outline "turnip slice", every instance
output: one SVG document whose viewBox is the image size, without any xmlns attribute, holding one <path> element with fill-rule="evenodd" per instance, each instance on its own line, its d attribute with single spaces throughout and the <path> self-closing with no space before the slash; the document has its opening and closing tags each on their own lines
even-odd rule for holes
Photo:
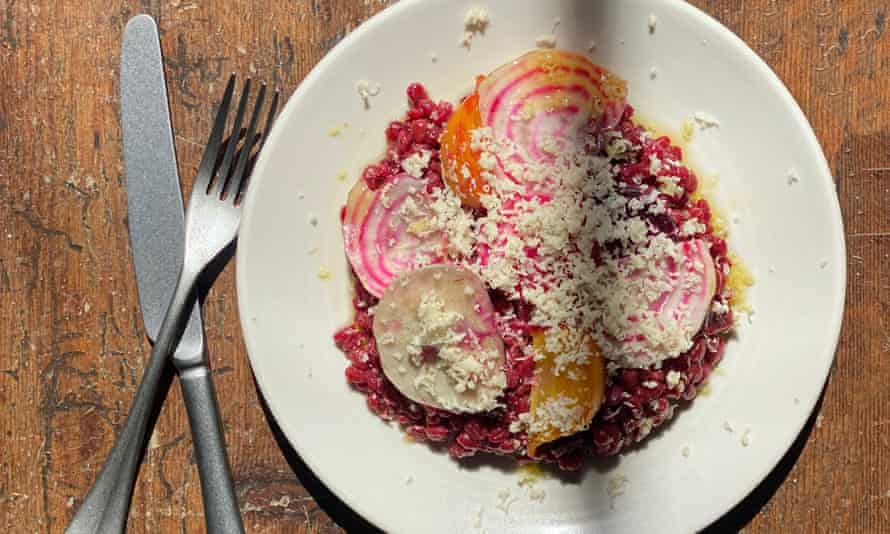
<svg viewBox="0 0 890 534">
<path fill-rule="evenodd" d="M 370 190 L 363 180 L 359 180 L 350 191 L 345 210 L 342 229 L 346 253 L 356 275 L 370 294 L 380 297 L 395 277 L 404 272 L 440 260 L 446 245 L 446 237 L 432 226 L 433 216 L 428 206 L 430 201 L 425 182 L 406 174 L 398 174 L 377 190 Z"/>
<path fill-rule="evenodd" d="M 537 50 L 526 54 L 494 71 L 478 85 L 480 114 L 484 124 L 491 127 L 494 138 L 511 140 L 518 152 L 501 161 L 497 174 L 519 183 L 528 183 L 528 176 L 518 176 L 518 169 L 527 168 L 529 164 L 552 162 L 556 154 L 575 151 L 584 147 L 584 135 L 591 128 L 610 128 L 619 121 L 625 107 L 626 85 L 624 81 L 579 55 L 559 50 Z"/>
<path fill-rule="evenodd" d="M 448 264 L 429 266 L 403 274 L 391 284 L 384 293 L 375 311 L 373 329 L 384 373 L 393 385 L 406 397 L 418 403 L 456 413 L 477 413 L 495 409 L 506 385 L 504 369 L 504 347 L 496 328 L 493 304 L 481 280 L 468 269 Z"/>
</svg>

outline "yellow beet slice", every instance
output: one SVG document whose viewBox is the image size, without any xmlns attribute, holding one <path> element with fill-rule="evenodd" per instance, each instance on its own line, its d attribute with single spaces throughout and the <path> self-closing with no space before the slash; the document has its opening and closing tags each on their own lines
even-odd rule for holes
<svg viewBox="0 0 890 534">
<path fill-rule="evenodd" d="M 605 363 L 595 342 L 590 336 L 584 336 L 582 344 L 589 349 L 589 357 L 564 362 L 557 354 L 546 351 L 546 335 L 559 335 L 542 331 L 533 335 L 533 347 L 544 357 L 536 362 L 535 381 L 530 396 L 530 416 L 528 436 L 528 454 L 533 457 L 540 446 L 562 437 L 571 435 L 586 429 L 604 400 L 605 388 Z"/>
</svg>

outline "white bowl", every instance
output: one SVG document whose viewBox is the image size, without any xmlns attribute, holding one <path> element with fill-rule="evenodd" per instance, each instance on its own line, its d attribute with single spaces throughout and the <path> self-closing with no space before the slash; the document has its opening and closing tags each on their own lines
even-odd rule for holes
<svg viewBox="0 0 890 534">
<path fill-rule="evenodd" d="M 485 35 L 474 39 L 470 51 L 459 46 L 465 11 L 477 2 L 446 0 L 406 0 L 384 11 L 350 34 L 313 70 L 286 105 L 258 162 L 246 203 L 236 263 L 240 314 L 255 376 L 273 414 L 298 453 L 325 484 L 357 512 L 389 532 L 474 532 L 480 505 L 482 527 L 489 532 L 687 532 L 704 527 L 736 504 L 764 478 L 791 445 L 815 404 L 828 373 L 838 338 L 844 301 L 845 255 L 841 217 L 828 165 L 807 120 L 781 81 L 741 40 L 717 22 L 682 1 L 484 0 L 492 21 Z M 644 446 L 571 479 L 549 478 L 538 484 L 548 493 L 543 503 L 532 503 L 517 483 L 521 473 L 503 468 L 504 462 L 479 460 L 470 469 L 424 445 L 407 443 L 399 429 L 384 423 L 366 409 L 363 396 L 348 388 L 343 373 L 347 361 L 331 342 L 334 331 L 349 321 L 351 313 L 348 274 L 337 217 L 350 185 L 383 151 L 385 125 L 406 111 L 405 89 L 411 81 L 423 81 L 434 98 L 455 99 L 474 78 L 534 47 L 537 37 L 551 32 L 558 16 L 558 47 L 584 51 L 595 40 L 593 59 L 629 81 L 629 101 L 648 120 L 677 130 L 684 119 L 700 110 L 720 120 L 720 127 L 699 132 L 686 150 L 701 175 L 718 175 L 717 206 L 731 217 L 730 243 L 757 278 L 749 298 L 757 312 L 728 347 L 721 372 L 712 378 L 710 395 L 701 397 Z M 367 110 L 354 87 L 360 78 L 382 84 Z M 499 492 L 508 487 L 516 498 L 507 515 L 496 507 Z M 608 485 L 619 477 L 628 479 L 622 495 L 610 495 Z M 331 269 L 329 281 L 316 276 L 321 268 Z M 656 30 L 650 34 L 649 14 L 656 15 Z M 349 174 L 346 182 L 335 179 L 342 170 Z M 790 184 L 789 170 L 800 179 Z"/>
</svg>

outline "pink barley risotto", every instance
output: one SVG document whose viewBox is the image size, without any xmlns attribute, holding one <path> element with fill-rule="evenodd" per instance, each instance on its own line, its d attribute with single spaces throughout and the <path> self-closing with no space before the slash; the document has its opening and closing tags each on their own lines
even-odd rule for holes
<svg viewBox="0 0 890 534">
<path fill-rule="evenodd" d="M 388 147 L 382 160 L 368 166 L 351 190 L 340 215 L 345 251 L 354 273 L 354 322 L 335 333 L 335 342 L 348 358 L 346 381 L 366 396 L 367 407 L 384 420 L 395 421 L 416 441 L 441 442 L 455 459 L 483 452 L 554 464 L 565 470 L 578 469 L 589 455 L 614 455 L 640 441 L 671 417 L 677 404 L 693 399 L 720 360 L 734 324 L 732 305 L 738 297 L 722 225 L 700 193 L 697 177 L 682 163 L 682 151 L 667 137 L 656 137 L 634 121 L 625 81 L 576 53 L 538 49 L 477 78 L 473 91 L 457 105 L 433 101 L 420 83 L 407 87 L 408 112 L 385 129 Z"/>
</svg>

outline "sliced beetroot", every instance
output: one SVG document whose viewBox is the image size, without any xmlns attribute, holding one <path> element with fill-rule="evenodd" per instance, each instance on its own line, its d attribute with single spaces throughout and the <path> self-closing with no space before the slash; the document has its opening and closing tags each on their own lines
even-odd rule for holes
<svg viewBox="0 0 890 534">
<path fill-rule="evenodd" d="M 346 253 L 355 273 L 370 294 L 380 297 L 394 278 L 406 271 L 437 261 L 442 257 L 447 237 L 434 229 L 425 182 L 403 173 L 390 178 L 380 187 L 374 190 L 370 189 L 364 180 L 357 181 L 350 192 L 343 215 L 342 229 Z"/>
<path fill-rule="evenodd" d="M 494 308 L 482 281 L 468 269 L 441 263 L 406 273 L 394 281 L 383 294 L 375 312 L 373 329 L 384 374 L 404 396 L 418 403 L 456 413 L 476 413 L 489 411 L 497 407 L 506 385 L 504 345 L 496 329 Z"/>
<path fill-rule="evenodd" d="M 716 272 L 707 241 L 699 239 L 676 243 L 675 255 L 668 253 L 653 260 L 654 268 L 635 270 L 628 275 L 631 280 L 638 280 L 645 277 L 649 282 L 648 287 L 660 287 L 660 291 L 639 291 L 626 295 L 630 302 L 625 309 L 642 310 L 627 317 L 629 325 L 624 331 L 620 342 L 613 343 L 612 358 L 627 367 L 646 367 L 658 361 L 677 356 L 689 349 L 695 336 L 701 328 L 709 312 L 716 288 Z"/>
<path fill-rule="evenodd" d="M 592 125 L 597 128 L 611 128 L 619 122 L 625 109 L 626 85 L 624 81 L 578 54 L 557 50 L 537 50 L 526 54 L 492 72 L 478 85 L 479 107 L 483 124 L 491 128 L 493 138 L 510 140 L 516 149 L 516 153 L 500 159 L 496 175 L 529 186 L 534 190 L 546 188 L 546 184 L 531 184 L 528 177 L 531 173 L 518 171 L 536 163 L 552 163 L 557 153 L 577 150 L 585 145 L 584 135 Z"/>
</svg>

